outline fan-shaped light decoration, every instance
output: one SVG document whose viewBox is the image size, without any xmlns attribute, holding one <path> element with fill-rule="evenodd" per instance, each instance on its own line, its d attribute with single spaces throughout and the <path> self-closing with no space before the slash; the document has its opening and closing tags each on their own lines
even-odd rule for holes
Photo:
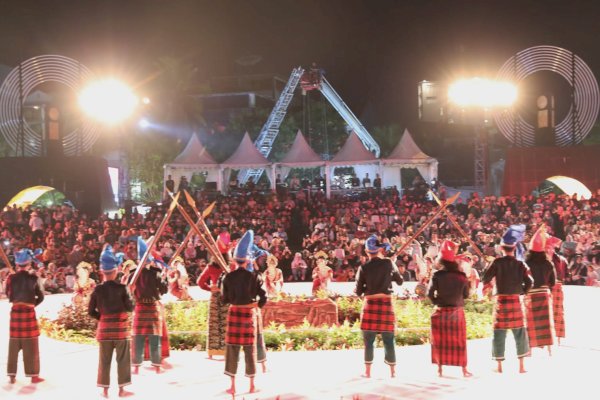
<svg viewBox="0 0 600 400">
<path fill-rule="evenodd" d="M 55 82 L 65 85 L 77 94 L 83 85 L 92 79 L 93 75 L 89 69 L 76 60 L 61 55 L 42 55 L 28 59 L 12 70 L 6 78 L 0 87 L 0 129 L 7 142 L 20 156 L 22 152 L 28 156 L 38 156 L 42 154 L 42 138 L 39 133 L 33 130 L 22 116 L 21 111 L 26 98 L 36 87 L 47 82 Z M 99 128 L 95 122 L 84 118 L 78 128 L 68 132 L 64 132 L 62 139 L 64 155 L 74 155 L 89 150 L 98 137 Z M 20 127 L 23 123 L 23 143 L 20 139 Z"/>
<path fill-rule="evenodd" d="M 554 46 L 536 46 L 522 50 L 506 61 L 499 71 L 497 76 L 498 80 L 509 81 L 517 84 L 532 74 L 541 71 L 549 71 L 557 73 L 566 80 L 573 89 L 575 110 L 572 105 L 564 119 L 555 125 L 556 145 L 563 146 L 578 144 L 588 135 L 596 120 L 600 106 L 600 92 L 597 81 L 592 71 L 583 60 L 569 50 Z M 533 146 L 535 142 L 535 128 L 512 110 L 502 110 L 494 113 L 495 122 L 502 134 L 512 143 L 519 146 Z"/>
</svg>

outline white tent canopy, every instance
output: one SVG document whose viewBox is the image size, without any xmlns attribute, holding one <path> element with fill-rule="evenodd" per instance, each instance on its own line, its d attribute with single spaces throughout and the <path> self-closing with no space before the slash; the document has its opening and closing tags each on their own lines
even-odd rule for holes
<svg viewBox="0 0 600 400">
<path fill-rule="evenodd" d="M 223 180 L 227 183 L 232 169 L 245 169 L 249 168 L 256 169 L 269 167 L 271 164 L 269 160 L 262 155 L 250 138 L 248 132 L 246 132 L 241 142 L 235 151 L 225 162 L 220 165 L 223 172 Z M 274 179 L 272 175 L 272 169 L 265 174 L 272 183 L 271 184 L 274 190 Z"/>
<path fill-rule="evenodd" d="M 428 184 L 438 176 L 438 161 L 434 158 L 429 156 L 423 152 L 421 150 L 414 141 L 407 128 L 405 130 L 402 137 L 390 155 L 386 158 L 381 160 L 383 167 L 383 173 L 382 182 L 383 186 L 396 186 L 399 190 L 401 186 L 400 171 L 401 168 L 416 168 Z"/>
<path fill-rule="evenodd" d="M 277 169 L 278 168 L 283 180 L 287 177 L 292 168 L 305 168 L 320 167 L 325 165 L 325 161 L 311 148 L 301 131 L 299 130 L 289 151 L 281 161 L 275 164 Z"/>
<path fill-rule="evenodd" d="M 184 175 L 190 183 L 193 173 L 204 172 L 208 173 L 206 182 L 216 182 L 218 191 L 220 189 L 221 181 L 219 172 L 220 166 L 207 151 L 200 141 L 197 134 L 193 133 L 188 143 L 182 152 L 177 156 L 173 162 L 164 166 L 164 183 L 170 174 L 173 180 L 177 184 Z"/>
</svg>

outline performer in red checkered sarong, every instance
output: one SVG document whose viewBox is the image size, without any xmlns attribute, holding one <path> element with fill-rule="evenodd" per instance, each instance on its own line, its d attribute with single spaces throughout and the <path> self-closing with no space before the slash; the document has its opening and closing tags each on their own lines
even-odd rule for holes
<svg viewBox="0 0 600 400">
<path fill-rule="evenodd" d="M 468 298 L 470 290 L 469 280 L 465 273 L 461 271 L 456 260 L 456 251 L 458 247 L 456 243 L 446 240 L 442 244 L 438 263 L 440 267 L 432 276 L 428 292 L 428 296 L 436 307 L 431 317 L 431 340 L 432 362 L 438 366 L 438 375 L 443 376 L 443 365 L 458 366 L 462 367 L 463 376 L 468 377 L 472 376 L 467 367 L 467 356 L 466 323 L 464 315 L 464 299 Z"/>
<path fill-rule="evenodd" d="M 6 292 L 8 299 L 12 304 L 9 327 L 9 344 L 7 366 L 7 374 L 11 382 L 15 384 L 19 352 L 23 350 L 23 358 L 25 375 L 31 378 L 31 383 L 38 383 L 44 381 L 39 376 L 40 369 L 39 346 L 39 330 L 34 307 L 38 305 L 44 300 L 44 295 L 36 276 L 30 273 L 31 264 L 34 260 L 33 253 L 30 249 L 22 249 L 15 254 L 15 260 L 17 267 L 17 273 L 8 276 L 6 283 Z"/>
<path fill-rule="evenodd" d="M 553 236 L 548 236 L 546 244 L 546 254 L 548 258 L 554 266 L 556 277 L 556 282 L 551 291 L 555 334 L 559 345 L 560 345 L 561 338 L 565 337 L 564 300 L 564 294 L 562 284 L 565 278 L 568 264 L 566 259 L 562 256 L 556 253 L 556 249 L 560 247 L 562 240 Z"/>
<path fill-rule="evenodd" d="M 92 317 L 99 320 L 96 333 L 96 338 L 99 343 L 99 361 L 97 379 L 97 385 L 102 388 L 102 395 L 107 398 L 110 385 L 110 373 L 113 353 L 116 354 L 119 396 L 124 397 L 132 394 L 123 388 L 131 383 L 131 361 L 130 342 L 131 332 L 130 313 L 133 309 L 132 299 L 125 285 L 116 281 L 118 261 L 112 252 L 112 247 L 107 244 L 100 258 L 100 268 L 103 279 L 103 283 L 95 287 L 90 297 L 88 308 L 88 314 Z"/>
<path fill-rule="evenodd" d="M 546 253 L 546 244 L 548 235 L 546 234 L 544 225 L 542 225 L 532 237 L 527 255 L 525 261 L 530 269 L 534 282 L 532 290 L 527 294 L 525 299 L 527 318 L 527 327 L 530 347 L 539 347 L 548 346 L 548 351 L 551 355 L 551 347 L 553 344 L 553 336 L 554 332 L 552 313 L 552 304 L 550 295 L 550 291 L 555 284 L 556 278 L 554 266 L 547 258 Z"/>
<path fill-rule="evenodd" d="M 369 261 L 360 267 L 357 273 L 356 286 L 355 292 L 358 296 L 365 295 L 365 299 L 361 316 L 361 327 L 365 349 L 364 354 L 365 372 L 364 376 L 369 378 L 374 356 L 374 342 L 377 334 L 381 334 L 384 347 L 384 362 L 389 365 L 391 376 L 394 377 L 396 360 L 395 351 L 395 339 L 394 335 L 396 323 L 392 299 L 392 282 L 402 285 L 403 281 L 396 266 L 387 258 L 382 258 L 382 249 L 388 249 L 386 245 L 379 244 L 376 236 L 372 235 L 365 243 L 365 249 L 369 257 Z"/>
<path fill-rule="evenodd" d="M 493 357 L 497 362 L 497 372 L 502 373 L 502 362 L 505 358 L 505 344 L 507 332 L 510 328 L 514 336 L 519 362 L 519 373 L 525 373 L 524 358 L 530 352 L 520 297 L 521 293 L 529 291 L 534 282 L 528 267 L 521 261 L 516 258 L 517 246 L 521 246 L 525 230 L 525 225 L 514 225 L 509 227 L 503 236 L 501 246 L 504 256 L 495 259 L 489 267 L 483 272 L 482 283 L 486 286 L 490 286 L 495 280 L 496 294 L 496 302 L 494 312 L 494 325 L 492 351 Z"/>
<path fill-rule="evenodd" d="M 230 304 L 227 317 L 227 325 L 225 339 L 225 374 L 231 377 L 231 385 L 227 392 L 234 395 L 236 391 L 235 381 L 241 348 L 243 348 L 245 359 L 245 372 L 250 381 L 250 394 L 257 390 L 254 383 L 254 377 L 256 373 L 257 351 L 257 328 L 259 308 L 263 307 L 266 303 L 267 299 L 261 275 L 250 270 L 254 233 L 249 229 L 239 241 L 234 251 L 234 258 L 237 268 L 225 276 L 222 287 L 222 300 L 224 304 Z"/>
<path fill-rule="evenodd" d="M 157 373 L 161 373 L 162 357 L 162 344 L 163 322 L 162 307 L 160 303 L 160 297 L 168 291 L 168 285 L 162 270 L 155 265 L 152 257 L 148 257 L 148 260 L 139 273 L 139 276 L 133 290 L 135 301 L 134 318 L 132 330 L 133 338 L 132 352 L 133 356 L 132 364 L 134 368 L 133 374 L 137 374 L 143 361 L 145 343 L 148 339 L 151 364 Z M 142 259 L 147 250 L 147 245 L 142 238 L 138 236 L 138 257 Z M 130 277 L 134 276 L 133 270 Z"/>
</svg>

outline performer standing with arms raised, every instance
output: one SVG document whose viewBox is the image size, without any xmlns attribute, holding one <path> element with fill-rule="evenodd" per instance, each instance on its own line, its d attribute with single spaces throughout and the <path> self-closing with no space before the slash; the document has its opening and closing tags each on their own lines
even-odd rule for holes
<svg viewBox="0 0 600 400">
<path fill-rule="evenodd" d="M 210 360 L 215 355 L 225 355 L 225 338 L 226 322 L 228 309 L 228 305 L 223 303 L 222 296 L 219 286 L 219 279 L 223 272 L 221 268 L 213 257 L 210 262 L 201 274 L 197 281 L 197 285 L 202 289 L 211 292 L 208 320 L 207 352 Z"/>
<path fill-rule="evenodd" d="M 30 274 L 29 270 L 34 259 L 32 250 L 24 248 L 15 254 L 16 273 L 8 276 L 6 284 L 6 293 L 12 305 L 10 316 L 10 333 L 7 366 L 7 374 L 12 384 L 16 382 L 17 365 L 19 352 L 23 350 L 23 356 L 25 375 L 31 378 L 31 383 L 39 383 L 45 380 L 39 377 L 40 368 L 39 345 L 39 329 L 35 311 L 35 307 L 44 301 L 44 295 L 36 275 Z"/>
<path fill-rule="evenodd" d="M 130 342 L 131 332 L 129 314 L 133 309 L 132 299 L 125 285 L 116 281 L 118 261 L 112 252 L 110 246 L 106 247 L 100 258 L 100 268 L 103 278 L 103 283 L 95 287 L 91 295 L 88 307 L 88 314 L 92 317 L 99 320 L 96 335 L 99 345 L 99 360 L 97 385 L 103 388 L 102 396 L 108 398 L 108 390 L 110 386 L 110 373 L 113 351 L 116 355 L 118 376 L 119 396 L 124 397 L 134 394 L 127 391 L 123 388 L 131 383 L 131 363 Z"/>
<path fill-rule="evenodd" d="M 464 272 L 460 271 L 456 259 L 457 244 L 447 240 L 442 243 L 438 264 L 442 267 L 433 274 L 428 291 L 428 296 L 436 307 L 431 317 L 431 340 L 432 362 L 438 366 L 438 374 L 441 378 L 443 365 L 462 366 L 463 377 L 473 376 L 467 369 L 467 350 L 466 327 L 464 312 L 464 299 L 468 298 L 470 290 L 469 280 Z"/>
<path fill-rule="evenodd" d="M 357 273 L 356 294 L 359 296 L 366 295 L 361 316 L 361 327 L 365 348 L 364 354 L 365 370 L 364 376 L 369 378 L 374 356 L 374 342 L 377 334 L 381 333 L 385 352 L 385 363 L 389 365 L 391 377 L 395 377 L 395 366 L 396 362 L 395 349 L 395 332 L 396 322 L 392 298 L 392 282 L 402 285 L 403 281 L 398 270 L 390 259 L 381 257 L 382 250 L 387 246 L 379 244 L 376 236 L 372 235 L 367 240 L 364 246 L 370 260 L 360 267 Z"/>
<path fill-rule="evenodd" d="M 553 344 L 553 329 L 550 291 L 555 284 L 556 278 L 554 266 L 546 257 L 546 246 L 547 234 L 543 224 L 536 232 L 531 239 L 528 252 L 526 256 L 525 261 L 531 272 L 534 281 L 532 289 L 526 294 L 525 299 L 527 318 L 527 325 L 529 344 L 531 348 L 548 346 L 548 351 L 551 356 L 551 347 Z"/>
<path fill-rule="evenodd" d="M 496 293 L 496 302 L 494 310 L 494 318 L 493 345 L 492 349 L 493 357 L 497 362 L 497 372 L 502 373 L 502 362 L 505 358 L 505 344 L 507 330 L 512 330 L 515 339 L 520 373 L 525 373 L 524 362 L 524 357 L 529 354 L 529 345 L 521 302 L 521 293 L 529 291 L 533 283 L 529 269 L 524 263 L 515 258 L 516 247 L 523 239 L 525 225 L 515 225 L 510 227 L 503 236 L 501 246 L 504 256 L 496 259 L 484 272 L 482 280 L 484 286 L 490 287 L 495 277 Z"/>
<path fill-rule="evenodd" d="M 556 281 L 552 289 L 552 296 L 553 314 L 555 334 L 559 345 L 562 338 L 566 337 L 565 336 L 564 304 L 563 306 L 564 296 L 562 282 L 564 281 L 567 271 L 567 260 L 562 256 L 556 253 L 556 249 L 561 245 L 562 240 L 553 236 L 548 236 L 546 243 L 546 253 L 548 260 L 550 260 L 554 267 L 556 276 Z"/>
<path fill-rule="evenodd" d="M 227 274 L 223 280 L 222 302 L 231 304 L 228 311 L 226 336 L 225 341 L 226 345 L 225 356 L 225 374 L 231 377 L 231 385 L 226 393 L 235 394 L 236 390 L 235 381 L 241 348 L 243 347 L 245 356 L 246 374 L 250 381 L 249 393 L 257 392 L 254 382 L 256 372 L 257 346 L 257 314 L 267 301 L 266 293 L 262 287 L 263 283 L 261 275 L 250 271 L 246 268 L 250 261 L 250 253 L 253 247 L 254 235 L 253 230 L 248 230 L 239 241 L 234 251 L 233 257 L 238 268 Z"/>
<path fill-rule="evenodd" d="M 133 329 L 133 360 L 134 374 L 139 373 L 139 367 L 142 363 L 143 359 L 145 339 L 148 338 L 151 363 L 157 373 L 161 372 L 162 355 L 161 357 L 162 313 L 160 301 L 161 296 L 167 292 L 168 286 L 166 281 L 161 274 L 161 269 L 154 266 L 152 261 L 150 261 L 139 267 L 143 269 L 141 270 L 133 291 L 133 295 L 135 299 L 135 303 Z M 142 238 L 138 236 L 138 248 L 139 258 L 142 259 L 146 249 L 146 244 Z"/>
</svg>

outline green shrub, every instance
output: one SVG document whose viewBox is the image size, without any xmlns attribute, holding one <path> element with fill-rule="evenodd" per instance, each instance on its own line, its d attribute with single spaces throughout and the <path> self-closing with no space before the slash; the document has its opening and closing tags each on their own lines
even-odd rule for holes
<svg viewBox="0 0 600 400">
<path fill-rule="evenodd" d="M 264 337 L 267 348 L 274 351 L 357 349 L 363 347 L 362 335 L 359 320 L 363 302 L 359 297 L 333 297 L 338 307 L 340 325 L 334 326 L 311 327 L 306 320 L 298 327 L 290 328 L 272 323 L 264 327 Z M 182 350 L 206 350 L 207 322 L 209 305 L 207 301 L 172 302 L 166 305 L 166 319 L 170 335 L 171 348 Z M 425 344 L 429 343 L 430 327 L 430 316 L 435 308 L 429 300 L 395 299 L 394 304 L 397 319 L 396 344 L 400 346 Z M 81 343 L 95 343 L 94 337 L 96 321 L 88 317 L 85 307 L 66 306 L 60 313 L 57 321 L 39 320 L 44 333 L 53 338 Z M 493 303 L 487 300 L 481 301 L 467 300 L 465 304 L 465 312 L 467 324 L 467 337 L 471 339 L 489 337 L 492 331 L 492 315 Z M 289 301 L 301 301 L 307 299 L 303 296 L 295 298 L 285 298 Z M 379 335 L 375 345 L 382 346 Z"/>
</svg>

